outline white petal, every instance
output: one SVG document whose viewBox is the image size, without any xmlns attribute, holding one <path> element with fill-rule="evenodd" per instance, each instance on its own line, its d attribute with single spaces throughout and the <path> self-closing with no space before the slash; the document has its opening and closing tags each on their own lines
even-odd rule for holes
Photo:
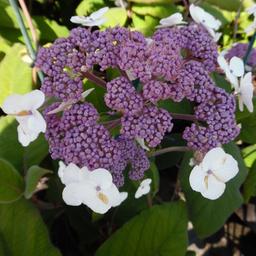
<svg viewBox="0 0 256 256">
<path fill-rule="evenodd" d="M 111 173 L 107 170 L 102 168 L 98 168 L 90 172 L 90 178 L 89 176 L 90 181 L 91 181 L 101 188 L 101 189 L 105 189 L 111 187 L 112 183 L 112 177 Z"/>
<path fill-rule="evenodd" d="M 205 190 L 206 189 L 205 178 L 207 175 L 206 171 L 203 170 L 202 165 L 196 165 L 192 170 L 189 177 L 189 181 L 191 188 L 195 191 L 200 192 Z"/>
<path fill-rule="evenodd" d="M 93 20 L 97 20 L 101 18 L 109 9 L 109 7 L 104 7 L 100 9 L 95 12 L 92 13 L 89 17 L 93 19 Z"/>
<path fill-rule="evenodd" d="M 153 181 L 150 179 L 146 179 L 142 181 L 135 194 L 135 198 L 137 199 L 144 195 L 149 193 L 150 189 L 150 183 Z"/>
<path fill-rule="evenodd" d="M 33 111 L 32 115 L 28 117 L 28 124 L 27 122 L 28 128 L 29 130 L 34 131 L 39 133 L 42 132 L 44 133 L 46 130 L 46 122 L 41 114 L 41 113 L 36 110 L 34 111 Z"/>
<path fill-rule="evenodd" d="M 113 207 L 119 206 L 122 202 L 126 200 L 128 196 L 128 193 L 126 192 L 120 192 L 119 195 L 119 200 L 115 203 L 113 203 Z"/>
<path fill-rule="evenodd" d="M 218 42 L 221 37 L 222 33 L 217 33 L 219 32 L 215 33 L 214 38 L 213 36 L 214 42 Z"/>
<path fill-rule="evenodd" d="M 148 179 L 144 179 L 141 183 L 140 185 L 144 186 L 145 185 L 150 185 L 152 181 L 152 179 L 150 178 L 146 178 Z"/>
<path fill-rule="evenodd" d="M 144 150 L 149 151 L 151 150 L 145 145 L 145 140 L 143 138 L 137 137 L 136 136 L 136 140 L 138 143 Z"/>
<path fill-rule="evenodd" d="M 83 203 L 89 207 L 92 210 L 97 213 L 103 214 L 107 212 L 113 205 L 112 204 L 114 200 L 116 202 L 119 198 L 119 193 L 117 189 L 116 189 L 113 194 L 112 186 L 109 190 L 106 190 L 96 191 L 93 186 L 87 186 L 86 184 L 86 193 L 84 193 Z"/>
<path fill-rule="evenodd" d="M 117 188 L 113 183 L 111 186 L 111 187 L 104 190 L 103 188 L 102 192 L 105 194 L 106 194 L 109 199 L 111 206 L 115 206 L 119 204 L 120 204 L 120 199 L 122 199 L 125 195 L 120 196 L 120 193 Z"/>
<path fill-rule="evenodd" d="M 35 110 L 40 107 L 43 103 L 45 99 L 44 95 L 41 91 L 37 90 L 32 91 L 32 92 L 22 95 L 17 94 L 13 94 L 7 97 L 4 102 L 2 106 L 3 111 L 7 114 L 10 114 L 15 115 L 22 111 L 26 111 Z"/>
<path fill-rule="evenodd" d="M 32 141 L 36 140 L 39 135 L 39 133 L 32 132 L 27 130 L 27 128 L 21 124 L 19 125 L 18 125 L 17 129 L 18 135 L 18 139 L 21 144 L 25 147 L 29 145 Z"/>
<path fill-rule="evenodd" d="M 203 20 L 202 24 L 206 27 L 210 28 L 214 30 L 218 30 L 220 28 L 221 24 L 221 22 L 213 16 L 205 11 L 204 10 Z"/>
<path fill-rule="evenodd" d="M 101 19 L 89 21 L 83 22 L 82 25 L 85 26 L 90 27 L 95 26 L 99 26 L 105 23 L 106 21 L 106 19 L 105 18 L 101 18 Z"/>
<path fill-rule="evenodd" d="M 39 90 L 33 90 L 33 91 L 24 95 L 24 101 L 26 101 L 28 105 L 27 111 L 28 110 L 35 110 L 42 106 L 45 100 L 45 96 L 43 92 Z"/>
<path fill-rule="evenodd" d="M 63 161 L 59 161 L 58 175 L 60 178 L 62 182 L 62 179 L 64 175 L 64 171 L 66 167 L 65 163 Z"/>
<path fill-rule="evenodd" d="M 219 55 L 217 59 L 217 61 L 221 69 L 225 72 L 228 70 L 229 70 L 229 66 L 228 63 L 224 57 L 225 56 Z"/>
<path fill-rule="evenodd" d="M 230 72 L 237 77 L 239 77 L 243 76 L 244 72 L 244 63 L 242 59 L 235 56 L 231 58 L 229 66 L 230 68 Z"/>
<path fill-rule="evenodd" d="M 203 15 L 204 15 L 204 10 L 202 8 L 198 7 L 193 4 L 191 4 L 189 8 L 190 14 L 193 20 L 197 23 L 201 23 Z"/>
<path fill-rule="evenodd" d="M 241 102 L 246 105 L 246 106 L 250 112 L 253 112 L 253 93 L 254 89 L 252 81 L 252 73 L 250 72 L 245 75 L 245 76 L 241 78 L 240 87 L 240 95 L 241 93 L 240 100 Z M 241 108 L 240 109 L 242 112 Z"/>
<path fill-rule="evenodd" d="M 238 94 L 238 101 L 239 109 L 242 113 L 244 110 L 244 103 L 242 98 L 240 94 Z"/>
<path fill-rule="evenodd" d="M 88 193 L 86 185 L 85 187 L 84 184 L 80 183 L 69 183 L 64 189 L 62 195 L 64 202 L 68 205 L 74 206 L 78 206 L 82 204 L 84 195 L 84 194 Z"/>
<path fill-rule="evenodd" d="M 86 98 L 95 88 L 91 88 L 87 90 L 82 93 L 82 98 Z"/>
<path fill-rule="evenodd" d="M 211 149 L 205 156 L 201 164 L 202 164 L 204 170 L 208 171 L 209 170 L 213 171 L 214 170 L 219 169 L 223 164 L 224 159 L 226 159 L 226 155 L 225 151 L 221 148 L 220 147 L 216 147 L 216 148 Z"/>
<path fill-rule="evenodd" d="M 202 196 L 211 200 L 215 200 L 221 196 L 224 192 L 226 187 L 225 183 L 218 181 L 213 175 L 209 175 L 208 178 L 208 188 L 206 190 L 202 191 L 201 192 Z"/>
<path fill-rule="evenodd" d="M 221 167 L 213 171 L 214 175 L 221 181 L 226 183 L 227 182 L 236 176 L 239 170 L 237 161 L 231 155 L 227 154 L 226 154 L 225 158 L 222 161 Z"/>
<path fill-rule="evenodd" d="M 85 18 L 87 17 L 81 16 L 72 16 L 70 19 L 71 22 L 77 24 L 82 24 L 87 21 L 89 20 Z"/>
<path fill-rule="evenodd" d="M 170 27 L 174 25 L 181 24 L 185 24 L 187 23 L 183 21 L 183 18 L 181 14 L 179 13 L 175 13 L 170 16 L 166 18 L 160 20 L 160 24 L 162 25 L 157 26 L 157 28 L 166 27 Z"/>
<path fill-rule="evenodd" d="M 82 181 L 83 181 L 83 179 L 82 170 L 76 165 L 72 163 L 70 163 L 70 164 L 66 166 L 66 168 L 62 168 L 64 167 L 62 164 L 59 166 L 59 169 L 58 174 L 63 184 L 67 185 L 73 183 L 78 183 Z"/>
</svg>

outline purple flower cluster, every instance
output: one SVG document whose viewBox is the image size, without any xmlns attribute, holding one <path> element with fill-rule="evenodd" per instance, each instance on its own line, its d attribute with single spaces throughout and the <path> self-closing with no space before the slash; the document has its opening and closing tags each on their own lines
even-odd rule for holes
<svg viewBox="0 0 256 256">
<path fill-rule="evenodd" d="M 140 179 L 143 177 L 144 173 L 149 167 L 149 162 L 145 152 L 142 148 L 138 147 L 134 141 L 123 137 L 120 139 L 114 139 L 109 132 L 103 125 L 98 123 L 99 117 L 97 110 L 90 103 L 74 104 L 70 109 L 64 110 L 62 115 L 54 114 L 48 114 L 48 112 L 58 107 L 58 103 L 55 103 L 47 108 L 44 113 L 47 125 L 46 137 L 50 146 L 50 151 L 53 159 L 61 159 L 67 164 L 71 162 L 76 164 L 81 167 L 86 166 L 92 170 L 98 168 L 105 168 L 111 171 L 113 175 L 114 182 L 119 186 L 123 185 L 124 179 L 124 171 L 128 163 L 131 163 L 132 168 L 129 175 L 131 179 Z"/>
<path fill-rule="evenodd" d="M 107 92 L 105 95 L 105 102 L 108 107 L 112 109 L 120 112 L 124 114 L 136 114 L 136 113 L 141 111 L 143 107 L 143 99 L 141 95 L 137 93 L 134 87 L 127 78 L 123 77 L 119 77 L 107 83 Z"/>
<path fill-rule="evenodd" d="M 238 43 L 234 45 L 233 46 L 225 55 L 225 59 L 226 57 L 228 61 L 229 60 L 233 57 L 235 56 L 240 58 L 244 58 L 245 55 L 248 48 L 248 44 L 242 43 Z M 256 49 L 253 49 L 251 52 L 249 57 L 247 63 L 249 66 L 254 67 L 256 64 Z"/>
<path fill-rule="evenodd" d="M 133 115 L 124 115 L 121 120 L 122 127 L 120 132 L 128 138 L 132 139 L 137 137 L 142 138 L 147 142 L 149 147 L 155 147 L 160 144 L 166 132 L 171 132 L 173 125 L 171 121 L 172 119 L 168 111 L 162 109 L 155 106 L 151 106 L 149 107 L 145 106 L 142 111 L 137 114 Z"/>
<path fill-rule="evenodd" d="M 195 109 L 195 116 L 198 120 L 198 124 L 194 123 L 189 127 L 186 128 L 183 134 L 183 138 L 188 141 L 188 146 L 194 150 L 198 150 L 202 152 L 206 152 L 212 148 L 222 145 L 227 143 L 233 139 L 238 135 L 240 130 L 236 123 L 235 118 L 235 101 L 234 97 L 228 94 L 221 88 L 214 87 L 209 93 L 210 97 L 205 101 L 201 102 Z"/>
<path fill-rule="evenodd" d="M 44 114 L 47 124 L 46 137 L 49 143 L 52 158 L 64 160 L 66 164 L 72 162 L 80 166 L 86 166 L 91 170 L 101 167 L 112 171 L 114 182 L 120 187 L 124 182 L 124 171 L 129 166 L 128 175 L 133 180 L 142 179 L 150 164 L 145 151 L 137 144 L 136 139 L 143 139 L 148 147 L 155 148 L 160 144 L 166 133 L 170 133 L 173 127 L 171 114 L 166 110 L 158 107 L 159 101 L 168 100 L 179 102 L 185 99 L 191 101 L 195 108 L 195 123 L 185 129 L 183 136 L 191 149 L 204 152 L 218 145 L 226 143 L 235 138 L 239 131 L 235 122 L 235 102 L 233 96 L 229 95 L 222 89 L 216 87 L 210 76 L 210 72 L 215 71 L 217 64 L 217 46 L 209 34 L 202 26 L 193 23 L 187 26 L 160 29 L 156 31 L 151 40 L 147 40 L 141 33 L 118 27 L 108 29 L 104 31 L 77 28 L 72 30 L 69 37 L 56 40 L 50 47 L 41 48 L 38 54 L 36 64 L 46 75 L 41 88 L 47 96 L 53 97 L 60 101 L 66 101 L 71 100 L 76 103 L 57 114 L 49 114 L 48 112 L 58 107 L 60 103 L 54 103 L 46 109 Z M 120 75 L 111 80 L 106 81 L 104 101 L 106 105 L 118 119 L 103 123 L 97 110 L 92 104 L 79 102 L 83 89 L 83 78 L 93 79 L 95 69 L 105 77 L 105 72 L 108 68 L 116 69 Z M 114 137 L 112 132 L 113 124 L 119 129 L 119 134 Z M 108 115 L 108 120 L 113 119 L 113 115 Z"/>
</svg>

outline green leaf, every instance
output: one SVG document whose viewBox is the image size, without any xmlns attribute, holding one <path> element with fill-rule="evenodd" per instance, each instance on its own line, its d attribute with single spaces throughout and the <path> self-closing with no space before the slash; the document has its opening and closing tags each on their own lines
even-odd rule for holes
<svg viewBox="0 0 256 256">
<path fill-rule="evenodd" d="M 1 233 L 0 239 L 4 245 L 5 249 L 8 253 L 4 255 L 21 256 L 28 256 L 32 255 L 41 256 L 61 256 L 58 250 L 54 247 L 52 245 L 49 238 L 47 230 L 41 218 L 39 213 L 35 207 L 28 201 L 23 198 L 11 204 L 0 205 L 0 235 Z"/>
<path fill-rule="evenodd" d="M 252 144 L 256 144 L 256 131 L 255 133 L 256 127 L 256 111 L 252 112 L 254 113 L 249 113 L 247 109 L 246 108 L 243 112 L 239 112 L 239 110 L 237 114 L 238 122 L 240 122 L 242 126 L 242 128 L 239 137 L 242 141 Z M 253 100 L 254 108 L 255 110 L 256 108 L 256 100 L 255 96 Z"/>
<path fill-rule="evenodd" d="M 137 14 L 140 15 L 144 16 L 149 15 L 158 18 L 162 18 L 167 17 L 174 13 L 178 11 L 178 8 L 173 4 L 167 3 L 169 4 L 155 4 L 153 3 L 149 5 L 145 4 L 136 4 L 132 5 L 132 11 Z"/>
<path fill-rule="evenodd" d="M 187 245 L 187 217 L 185 205 L 183 202 L 175 202 L 177 203 L 172 203 L 155 206 L 142 212 L 127 223 L 117 231 L 100 247 L 96 253 L 96 256 L 104 256 L 108 255 L 115 256 L 119 255 L 126 256 L 139 256 L 143 255 L 152 256 L 158 255 L 167 256 L 173 255 L 178 256 L 185 256 Z"/>
<path fill-rule="evenodd" d="M 250 168 L 251 168 L 253 164 L 256 160 L 256 143 L 255 145 L 251 145 L 243 149 L 242 150 L 242 155 L 244 159 L 244 161 L 247 167 Z"/>
<path fill-rule="evenodd" d="M 159 23 L 159 19 L 156 18 L 149 15 L 143 16 L 138 15 L 134 13 L 132 13 L 132 19 L 134 28 L 145 35 L 146 36 L 151 36 L 154 32 L 155 28 Z"/>
<path fill-rule="evenodd" d="M 96 11 L 101 8 L 105 6 L 104 1 L 102 0 L 84 0 L 80 2 L 80 3 L 76 9 L 76 13 L 79 15 L 84 16 L 82 15 L 86 16 L 95 11 Z"/>
<path fill-rule="evenodd" d="M 118 25 L 120 26 L 124 26 L 126 22 L 127 18 L 127 13 L 126 9 L 118 7 L 113 7 L 115 8 L 110 8 L 106 14 L 103 16 L 106 18 L 106 22 L 101 26 L 108 28 L 106 27 L 113 27 Z"/>
<path fill-rule="evenodd" d="M 247 204 L 252 196 L 256 196 L 256 160 L 250 170 L 248 175 L 243 186 L 243 194 L 245 202 Z"/>
<path fill-rule="evenodd" d="M 212 72 L 212 77 L 216 85 L 221 88 L 225 90 L 226 92 L 230 93 L 232 92 L 232 88 L 230 83 L 226 80 L 224 76 L 214 72 L 213 74 Z"/>
<path fill-rule="evenodd" d="M 202 238 L 209 236 L 217 231 L 222 227 L 229 216 L 238 208 L 239 208 L 243 201 L 243 199 L 240 193 L 239 189 L 245 178 L 247 174 L 247 169 L 244 164 L 243 160 L 240 154 L 239 149 L 233 142 L 224 146 L 225 152 L 232 155 L 238 162 L 239 167 L 239 171 L 236 177 L 229 181 L 226 185 L 226 189 L 224 193 L 221 197 L 216 200 L 210 200 L 205 198 L 199 193 L 192 190 L 189 183 L 189 176 L 192 168 L 189 165 L 189 161 L 192 156 L 192 153 L 186 153 L 183 160 L 180 171 L 180 180 L 182 188 L 185 194 L 188 209 L 189 217 L 193 224 L 195 230 L 199 237 Z"/>
<path fill-rule="evenodd" d="M 50 170 L 42 168 L 38 166 L 31 166 L 28 170 L 26 174 L 25 182 L 26 182 L 24 197 L 28 199 L 31 198 L 36 189 L 36 187 L 39 181 L 43 176 L 47 174 L 52 173 Z"/>
<path fill-rule="evenodd" d="M 32 75 L 31 68 L 27 64 L 22 61 L 21 57 L 24 50 L 26 47 L 20 44 L 15 44 L 7 51 L 5 56 L 3 60 L 1 61 L 0 66 L 0 105 L 2 104 L 5 98 L 9 95 L 13 93 L 26 93 L 32 89 Z"/>
<path fill-rule="evenodd" d="M 174 113 L 187 114 L 192 114 L 193 112 L 191 103 L 187 100 L 186 99 L 180 102 L 174 102 L 170 100 L 165 100 L 159 101 L 158 106 L 161 108 L 163 108 L 170 112 Z"/>
<path fill-rule="evenodd" d="M 224 0 L 226 1 L 220 0 L 204 0 L 210 4 L 214 5 L 222 9 L 224 9 L 230 11 L 237 11 L 239 7 L 240 3 L 240 0 Z"/>
<path fill-rule="evenodd" d="M 17 130 L 17 123 L 12 116 L 0 117 L 0 157 L 5 159 L 12 163 L 17 170 L 21 171 L 33 165 L 38 164 L 43 160 L 48 153 L 48 145 L 44 138 L 42 133 L 37 140 L 33 142 L 27 147 L 24 148 L 18 141 Z"/>
<path fill-rule="evenodd" d="M 0 203 L 9 203 L 14 201 L 21 197 L 23 195 L 24 187 L 23 179 L 13 166 L 5 160 L 4 159 L 0 159 Z"/>
<path fill-rule="evenodd" d="M 69 32 L 69 30 L 64 26 L 59 25 L 56 21 L 47 19 L 46 17 L 40 16 L 34 16 L 33 18 L 35 21 L 39 30 L 40 34 L 40 41 L 44 41 L 47 42 L 52 41 L 59 37 L 64 37 L 68 36 Z"/>
<path fill-rule="evenodd" d="M 0 3 L 0 27 L 10 28 L 14 28 L 19 29 L 19 25 L 16 18 L 15 14 L 11 6 L 8 4 L 1 2 Z M 23 20 L 25 20 L 23 15 L 21 11 L 21 15 L 23 16 Z"/>
</svg>

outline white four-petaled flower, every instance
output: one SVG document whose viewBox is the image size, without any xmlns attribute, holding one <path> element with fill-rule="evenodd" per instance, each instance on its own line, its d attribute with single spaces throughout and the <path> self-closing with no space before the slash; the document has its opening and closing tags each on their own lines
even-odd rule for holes
<svg viewBox="0 0 256 256">
<path fill-rule="evenodd" d="M 189 8 L 190 14 L 192 18 L 195 22 L 204 26 L 210 34 L 213 37 L 214 41 L 218 41 L 221 35 L 221 33 L 216 33 L 216 31 L 220 28 L 221 24 L 221 22 L 213 16 L 207 12 L 203 9 L 193 4 L 191 4 Z"/>
<path fill-rule="evenodd" d="M 190 185 L 193 190 L 201 193 L 203 197 L 214 200 L 220 197 L 224 192 L 226 187 L 225 183 L 235 177 L 239 170 L 237 162 L 232 156 L 227 154 L 222 148 L 218 147 L 209 151 L 205 156 L 203 160 L 200 164 L 195 166 L 191 171 L 189 179 Z"/>
<path fill-rule="evenodd" d="M 2 109 L 6 114 L 11 115 L 15 117 L 19 124 L 17 129 L 18 131 L 18 140 L 24 147 L 27 146 L 38 137 L 41 132 L 45 132 L 46 128 L 46 123 L 44 119 L 40 113 L 37 109 L 42 106 L 45 100 L 45 96 L 44 93 L 38 90 L 33 91 L 23 95 L 13 94 L 7 97 L 2 105 Z"/>
<path fill-rule="evenodd" d="M 235 56 L 230 59 L 229 64 L 226 60 L 223 55 L 219 55 L 217 59 L 219 65 L 222 70 L 224 71 L 227 78 L 235 89 L 239 88 L 238 87 L 238 78 L 243 76 L 244 74 L 244 65 L 243 60 Z"/>
<path fill-rule="evenodd" d="M 239 95 L 238 96 L 239 106 L 240 111 L 243 111 L 243 104 L 247 107 L 250 112 L 253 112 L 253 89 L 254 91 L 252 80 L 252 74 L 253 73 L 249 72 L 244 75 L 244 73 L 245 69 L 243 60 L 237 57 L 236 56 L 231 58 L 229 64 L 221 54 L 218 58 L 218 63 L 221 68 L 224 71 L 227 78 L 228 79 L 235 90 L 235 94 Z"/>
<path fill-rule="evenodd" d="M 186 23 L 183 19 L 182 15 L 179 13 L 175 13 L 170 16 L 166 18 L 161 19 L 160 21 L 160 25 L 157 26 L 157 28 L 161 28 L 170 27 L 176 25 L 186 24 Z"/>
<path fill-rule="evenodd" d="M 95 212 L 102 214 L 106 213 L 110 208 L 120 205 L 127 197 L 129 193 L 123 192 L 120 193 L 115 185 L 112 180 L 112 176 L 108 170 L 101 168 L 96 169 L 90 172 L 87 167 L 80 168 L 71 162 L 67 167 L 63 162 L 60 162 L 58 174 L 62 182 L 65 186 L 62 195 L 64 200 L 66 204 L 73 206 L 78 206 L 82 204 L 86 205 Z"/>
<path fill-rule="evenodd" d="M 93 13 L 89 16 L 72 16 L 70 20 L 73 23 L 80 24 L 84 26 L 90 27 L 95 26 L 99 26 L 105 23 L 106 21 L 107 20 L 103 17 L 105 14 L 109 9 L 108 7 L 104 7 Z"/>
<path fill-rule="evenodd" d="M 144 195 L 148 194 L 150 190 L 150 185 L 152 181 L 152 179 L 148 178 L 146 179 L 144 179 L 140 184 L 135 194 L 135 198 L 137 199 Z"/>
</svg>

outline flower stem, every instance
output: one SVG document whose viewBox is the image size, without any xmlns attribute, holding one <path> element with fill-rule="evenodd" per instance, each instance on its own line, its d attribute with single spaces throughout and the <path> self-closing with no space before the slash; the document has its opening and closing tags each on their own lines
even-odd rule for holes
<svg viewBox="0 0 256 256">
<path fill-rule="evenodd" d="M 241 0 L 240 3 L 239 7 L 238 8 L 237 13 L 235 17 L 234 23 L 233 38 L 233 42 L 235 42 L 237 34 L 238 26 L 239 18 L 241 14 L 241 12 L 243 5 L 243 1 L 245 0 Z"/>
<path fill-rule="evenodd" d="M 153 205 L 152 200 L 152 198 L 149 192 L 147 195 L 147 200 L 148 208 L 151 208 Z"/>
<path fill-rule="evenodd" d="M 87 71 L 82 73 L 84 74 L 83 75 L 89 80 L 93 82 L 101 87 L 105 89 L 106 87 L 106 82 L 102 79 L 91 72 Z"/>
<path fill-rule="evenodd" d="M 36 48 L 37 46 L 37 34 L 35 28 L 33 24 L 32 19 L 30 15 L 24 0 L 18 0 L 24 15 L 27 21 L 29 28 L 31 32 L 32 40 L 34 41 Z"/>
<path fill-rule="evenodd" d="M 188 114 L 184 114 L 174 113 L 170 112 L 170 114 L 173 118 L 174 119 L 186 120 L 191 121 L 195 121 L 198 119 L 193 115 Z"/>
<path fill-rule="evenodd" d="M 25 44 L 27 48 L 28 52 L 30 56 L 33 61 L 34 62 L 36 58 L 36 55 L 31 42 L 29 36 L 25 27 L 25 25 L 19 10 L 19 8 L 17 4 L 16 0 L 9 0 L 9 2 L 14 11 L 15 14 L 17 19 L 18 25 L 19 23 L 20 30 L 24 39 Z M 38 76 L 42 84 L 43 80 L 43 74 L 40 72 L 38 72 Z"/>
<path fill-rule="evenodd" d="M 245 55 L 243 61 L 244 59 L 244 64 L 246 65 L 250 56 L 251 52 L 253 48 L 254 43 L 256 39 L 256 32 L 255 32 L 252 37 L 250 41 Z"/>
<path fill-rule="evenodd" d="M 186 146 L 172 146 L 174 147 L 170 147 L 158 150 L 149 154 L 148 156 L 151 157 L 153 157 L 163 154 L 170 152 L 185 152 L 190 151 L 190 148 Z"/>
</svg>

